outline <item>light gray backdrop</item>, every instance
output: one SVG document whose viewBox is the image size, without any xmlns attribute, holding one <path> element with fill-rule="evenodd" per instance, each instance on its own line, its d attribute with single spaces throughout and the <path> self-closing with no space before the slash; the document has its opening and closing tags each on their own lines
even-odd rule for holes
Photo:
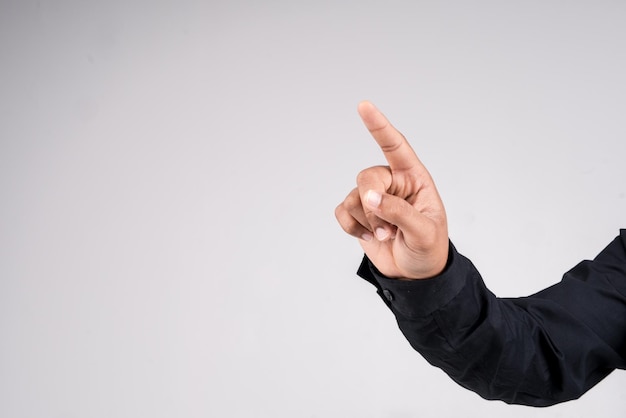
<svg viewBox="0 0 626 418">
<path fill-rule="evenodd" d="M 626 375 L 617 371 L 577 402 L 540 410 L 486 401 L 462 389 L 412 351 L 372 287 L 354 276 L 362 253 L 355 241 L 341 233 L 332 211 L 353 186 L 358 170 L 385 162 L 356 115 L 356 104 L 363 99 L 373 100 L 408 137 L 435 178 L 449 212 L 451 239 L 480 268 L 489 287 L 500 296 L 522 296 L 549 286 L 581 259 L 595 256 L 626 224 L 626 81 L 626 3 L 618 1 L 202 1 L 64 1 L 0 0 L 0 417 L 439 417 L 443 416 L 576 417 L 623 417 L 626 412 Z"/>
</svg>

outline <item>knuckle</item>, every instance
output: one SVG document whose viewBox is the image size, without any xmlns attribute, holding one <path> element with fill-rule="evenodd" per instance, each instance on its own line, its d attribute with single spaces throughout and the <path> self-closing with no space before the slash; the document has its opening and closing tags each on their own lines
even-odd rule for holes
<svg viewBox="0 0 626 418">
<path fill-rule="evenodd" d="M 339 221 L 340 221 L 343 211 L 343 203 L 337 206 L 334 211 L 335 218 Z"/>
<path fill-rule="evenodd" d="M 391 169 L 387 166 L 374 166 L 363 170 L 357 174 L 357 185 L 360 187 L 365 185 L 370 186 L 375 185 L 383 187 L 385 183 L 390 182 L 391 176 Z"/>
<path fill-rule="evenodd" d="M 371 177 L 371 169 L 368 168 L 363 170 L 358 173 L 356 179 L 356 183 L 360 185 L 368 181 Z"/>
<path fill-rule="evenodd" d="M 348 195 L 344 201 L 343 205 L 349 210 L 356 208 L 360 206 L 361 206 L 360 196 L 356 193 L 352 193 Z"/>
<path fill-rule="evenodd" d="M 345 207 L 343 203 L 335 207 L 335 215 L 336 219 L 343 230 L 347 233 L 351 235 L 355 235 L 359 230 L 359 224 Z"/>
</svg>

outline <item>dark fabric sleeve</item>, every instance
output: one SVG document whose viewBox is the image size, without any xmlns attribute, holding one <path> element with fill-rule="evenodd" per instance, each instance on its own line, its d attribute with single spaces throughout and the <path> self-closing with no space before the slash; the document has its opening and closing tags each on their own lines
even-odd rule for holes
<svg viewBox="0 0 626 418">
<path fill-rule="evenodd" d="M 623 369 L 626 363 L 626 230 L 621 230 L 620 235 L 592 261 L 583 261 L 564 275 L 562 281 L 536 294 L 521 298 L 498 298 L 487 289 L 477 269 L 451 245 L 448 265 L 440 276 L 425 280 L 401 280 L 385 278 L 366 257 L 359 269 L 359 275 L 376 286 L 383 300 L 395 315 L 399 327 L 411 345 L 431 364 L 442 369 L 458 383 L 487 399 L 497 399 L 510 403 L 545 406 L 577 398 L 615 369 Z"/>
</svg>

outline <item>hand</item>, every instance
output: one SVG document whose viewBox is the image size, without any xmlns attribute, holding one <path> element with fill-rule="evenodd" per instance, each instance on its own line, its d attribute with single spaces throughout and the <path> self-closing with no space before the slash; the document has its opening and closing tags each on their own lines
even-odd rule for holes
<svg viewBox="0 0 626 418">
<path fill-rule="evenodd" d="M 389 165 L 372 167 L 364 170 L 357 176 L 357 186 L 335 210 L 336 218 L 343 229 L 349 234 L 358 238 L 365 253 L 381 273 L 388 277 L 410 279 L 430 278 L 442 273 L 447 261 L 449 244 L 445 209 L 432 178 L 403 135 L 391 125 L 384 115 L 368 102 L 361 102 L 357 108 L 365 125 L 380 147 Z"/>
</svg>

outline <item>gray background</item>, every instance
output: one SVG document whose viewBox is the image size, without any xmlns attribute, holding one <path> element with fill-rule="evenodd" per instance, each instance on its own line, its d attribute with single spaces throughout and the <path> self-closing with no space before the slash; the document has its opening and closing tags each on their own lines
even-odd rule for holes
<svg viewBox="0 0 626 418">
<path fill-rule="evenodd" d="M 448 209 L 451 237 L 461 252 L 475 260 L 489 287 L 500 296 L 522 296 L 549 286 L 581 259 L 595 256 L 625 225 L 626 4 L 619 1 L 350 1 L 46 1 L 0 1 L 0 417 L 414 417 L 443 416 L 624 417 L 626 376 L 617 371 L 579 401 L 540 410 L 485 401 L 462 389 L 412 351 L 372 287 L 354 276 L 361 254 L 358 244 L 339 229 L 332 212 L 352 187 L 358 170 L 385 162 L 355 113 L 358 101 L 370 98 L 406 134 L 435 178 Z"/>
</svg>

